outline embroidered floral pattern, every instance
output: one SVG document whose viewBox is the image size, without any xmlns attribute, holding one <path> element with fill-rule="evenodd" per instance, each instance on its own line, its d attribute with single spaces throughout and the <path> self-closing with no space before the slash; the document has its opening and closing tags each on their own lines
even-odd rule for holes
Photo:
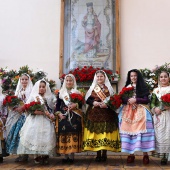
<svg viewBox="0 0 170 170">
<path fill-rule="evenodd" d="M 83 149 L 84 147 L 99 148 L 103 146 L 107 146 L 112 148 L 119 149 L 121 146 L 121 142 L 119 141 L 110 140 L 106 138 L 102 139 L 98 139 L 100 140 L 92 139 L 87 139 L 87 140 L 83 142 Z"/>
<path fill-rule="evenodd" d="M 81 142 L 79 142 L 80 138 L 81 138 L 81 134 L 79 133 L 69 133 L 65 134 L 59 134 L 57 138 L 58 143 L 57 146 L 57 150 L 60 152 L 64 151 L 65 152 L 73 150 L 79 151 L 82 147 Z"/>
<path fill-rule="evenodd" d="M 92 133 L 94 132 L 94 133 L 98 134 L 106 132 L 107 133 L 111 133 L 116 130 L 117 130 L 117 128 L 116 124 L 112 122 L 108 123 L 107 122 L 107 126 L 105 122 L 96 123 L 88 121 L 85 123 L 85 127 Z"/>
</svg>

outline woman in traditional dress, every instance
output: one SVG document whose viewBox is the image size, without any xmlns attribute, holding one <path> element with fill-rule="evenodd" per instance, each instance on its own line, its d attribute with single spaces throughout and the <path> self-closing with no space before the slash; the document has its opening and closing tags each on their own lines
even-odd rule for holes
<svg viewBox="0 0 170 170">
<path fill-rule="evenodd" d="M 5 124 L 7 116 L 7 108 L 3 106 L 3 101 L 5 97 L 6 96 L 2 94 L 2 89 L 0 85 L 0 163 L 4 162 L 3 161 L 3 156 L 7 156 L 6 155 L 2 154 L 6 152 L 5 143 L 5 136 L 6 138 L 5 131 Z"/>
<path fill-rule="evenodd" d="M 77 153 L 82 151 L 82 112 L 81 110 L 82 104 L 80 104 L 72 102 L 71 103 L 70 94 L 74 93 L 79 94 L 81 93 L 77 90 L 77 87 L 76 80 L 74 76 L 75 75 L 69 74 L 65 76 L 64 81 L 62 87 L 59 92 L 57 97 L 56 112 L 57 118 L 56 123 L 57 143 L 57 153 L 64 154 L 64 159 L 61 161 L 64 163 L 73 163 L 74 161 L 74 153 Z"/>
<path fill-rule="evenodd" d="M 152 151 L 155 149 L 155 137 L 152 116 L 151 114 L 148 106 L 149 100 L 148 95 L 149 97 L 149 91 L 145 82 L 140 72 L 136 69 L 133 69 L 128 72 L 127 79 L 125 86 L 126 88 L 133 87 L 132 96 L 126 96 L 122 97 L 123 103 L 123 105 L 120 109 L 119 115 L 119 119 L 121 143 L 122 152 L 125 152 L 130 154 L 127 159 L 127 163 L 133 163 L 135 159 L 134 152 L 137 151 L 142 151 L 143 153 L 143 164 L 148 164 L 149 162 L 149 157 L 147 153 L 147 152 Z"/>
<path fill-rule="evenodd" d="M 120 152 L 121 150 L 119 133 L 118 128 L 118 117 L 116 112 L 112 110 L 106 105 L 107 99 L 108 98 L 114 94 L 114 91 L 105 72 L 102 70 L 98 70 L 95 74 L 93 82 L 86 94 L 85 98 L 86 102 L 89 106 L 86 113 L 85 118 L 85 125 L 83 143 L 83 150 L 86 151 L 95 151 L 97 152 L 97 156 L 95 160 L 99 162 L 102 161 L 106 161 L 107 157 L 107 150 L 109 150 L 115 152 Z"/>
<path fill-rule="evenodd" d="M 159 83 L 158 87 L 154 89 L 151 98 L 151 107 L 153 115 L 154 125 L 156 141 L 156 147 L 155 152 L 152 153 L 152 157 L 153 156 L 161 158 L 161 164 L 163 165 L 167 164 L 168 156 L 168 155 L 170 152 L 170 107 L 164 106 L 162 104 L 161 100 L 161 96 L 166 95 L 164 94 L 170 93 L 170 83 L 169 85 L 170 79 L 170 73 L 166 72 L 167 71 L 162 71 L 159 76 L 158 79 L 159 79 Z"/>
<path fill-rule="evenodd" d="M 22 100 L 23 104 L 19 105 L 19 108 L 17 105 L 14 109 L 10 110 L 9 111 L 7 120 L 6 125 L 6 133 L 7 137 L 6 140 L 6 144 L 7 152 L 11 154 L 16 154 L 19 142 L 19 132 L 22 127 L 24 123 L 26 118 L 26 114 L 24 113 L 22 109 L 22 105 L 27 101 L 30 95 L 33 85 L 30 76 L 27 74 L 25 73 L 20 76 L 16 89 L 15 94 L 15 96 Z M 16 162 L 20 162 L 27 161 L 28 159 L 28 155 L 19 155 L 18 159 L 17 157 L 15 161 Z"/>
<path fill-rule="evenodd" d="M 41 164 L 48 164 L 49 162 L 49 156 L 54 156 L 55 154 L 56 140 L 55 130 L 53 121 L 55 117 L 53 113 L 52 114 L 52 110 L 54 110 L 55 104 L 53 101 L 53 97 L 48 83 L 44 80 L 41 80 L 37 81 L 33 88 L 29 98 L 27 101 L 28 104 L 33 101 L 39 101 L 43 107 L 43 110 L 36 110 L 32 113 L 29 114 L 20 132 L 20 139 L 18 148 L 17 153 L 20 154 L 29 154 L 34 155 L 34 160 L 36 164 L 40 163 Z"/>
</svg>

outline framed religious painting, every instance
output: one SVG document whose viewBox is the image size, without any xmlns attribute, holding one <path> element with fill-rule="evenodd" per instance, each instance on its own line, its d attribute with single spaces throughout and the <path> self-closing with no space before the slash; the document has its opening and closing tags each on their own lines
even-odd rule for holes
<svg viewBox="0 0 170 170">
<path fill-rule="evenodd" d="M 111 70 L 115 72 L 120 70 L 120 55 L 119 32 L 119 0 L 61 0 L 61 11 L 60 50 L 60 66 L 59 71 L 60 75 L 67 73 L 72 70 L 78 67 L 91 66 L 95 68 L 103 68 Z"/>
</svg>

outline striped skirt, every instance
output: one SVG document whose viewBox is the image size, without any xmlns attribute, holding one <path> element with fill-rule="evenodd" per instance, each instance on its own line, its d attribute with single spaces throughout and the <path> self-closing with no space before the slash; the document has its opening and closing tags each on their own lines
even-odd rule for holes
<svg viewBox="0 0 170 170">
<path fill-rule="evenodd" d="M 152 117 L 150 112 L 146 109 L 146 128 L 147 132 L 143 133 L 140 133 L 136 135 L 132 135 L 120 133 L 121 143 L 121 152 L 125 152 L 131 154 L 132 154 L 136 151 L 140 151 L 145 152 L 154 151 L 155 149 L 155 135 L 154 130 Z M 119 117 L 119 127 L 121 126 L 122 118 L 122 112 L 123 106 L 120 110 Z"/>
</svg>

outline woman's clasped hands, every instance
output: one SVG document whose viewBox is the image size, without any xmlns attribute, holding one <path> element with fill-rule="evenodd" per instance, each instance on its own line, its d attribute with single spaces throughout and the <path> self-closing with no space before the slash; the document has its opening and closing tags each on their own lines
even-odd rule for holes
<svg viewBox="0 0 170 170">
<path fill-rule="evenodd" d="M 132 105 L 132 108 L 135 109 L 137 108 L 136 102 L 136 98 L 129 98 L 128 100 L 128 104 Z"/>
<path fill-rule="evenodd" d="M 69 107 L 65 107 L 64 110 L 66 110 L 70 111 L 76 108 L 77 106 L 77 104 L 75 103 L 71 103 L 67 106 Z M 64 115 L 61 113 L 59 114 L 58 115 L 59 119 L 61 119 L 61 120 L 66 118 L 66 115 Z"/>
<path fill-rule="evenodd" d="M 108 108 L 106 104 L 104 102 L 100 102 L 94 101 L 93 104 L 94 107 L 107 108 Z"/>
</svg>

